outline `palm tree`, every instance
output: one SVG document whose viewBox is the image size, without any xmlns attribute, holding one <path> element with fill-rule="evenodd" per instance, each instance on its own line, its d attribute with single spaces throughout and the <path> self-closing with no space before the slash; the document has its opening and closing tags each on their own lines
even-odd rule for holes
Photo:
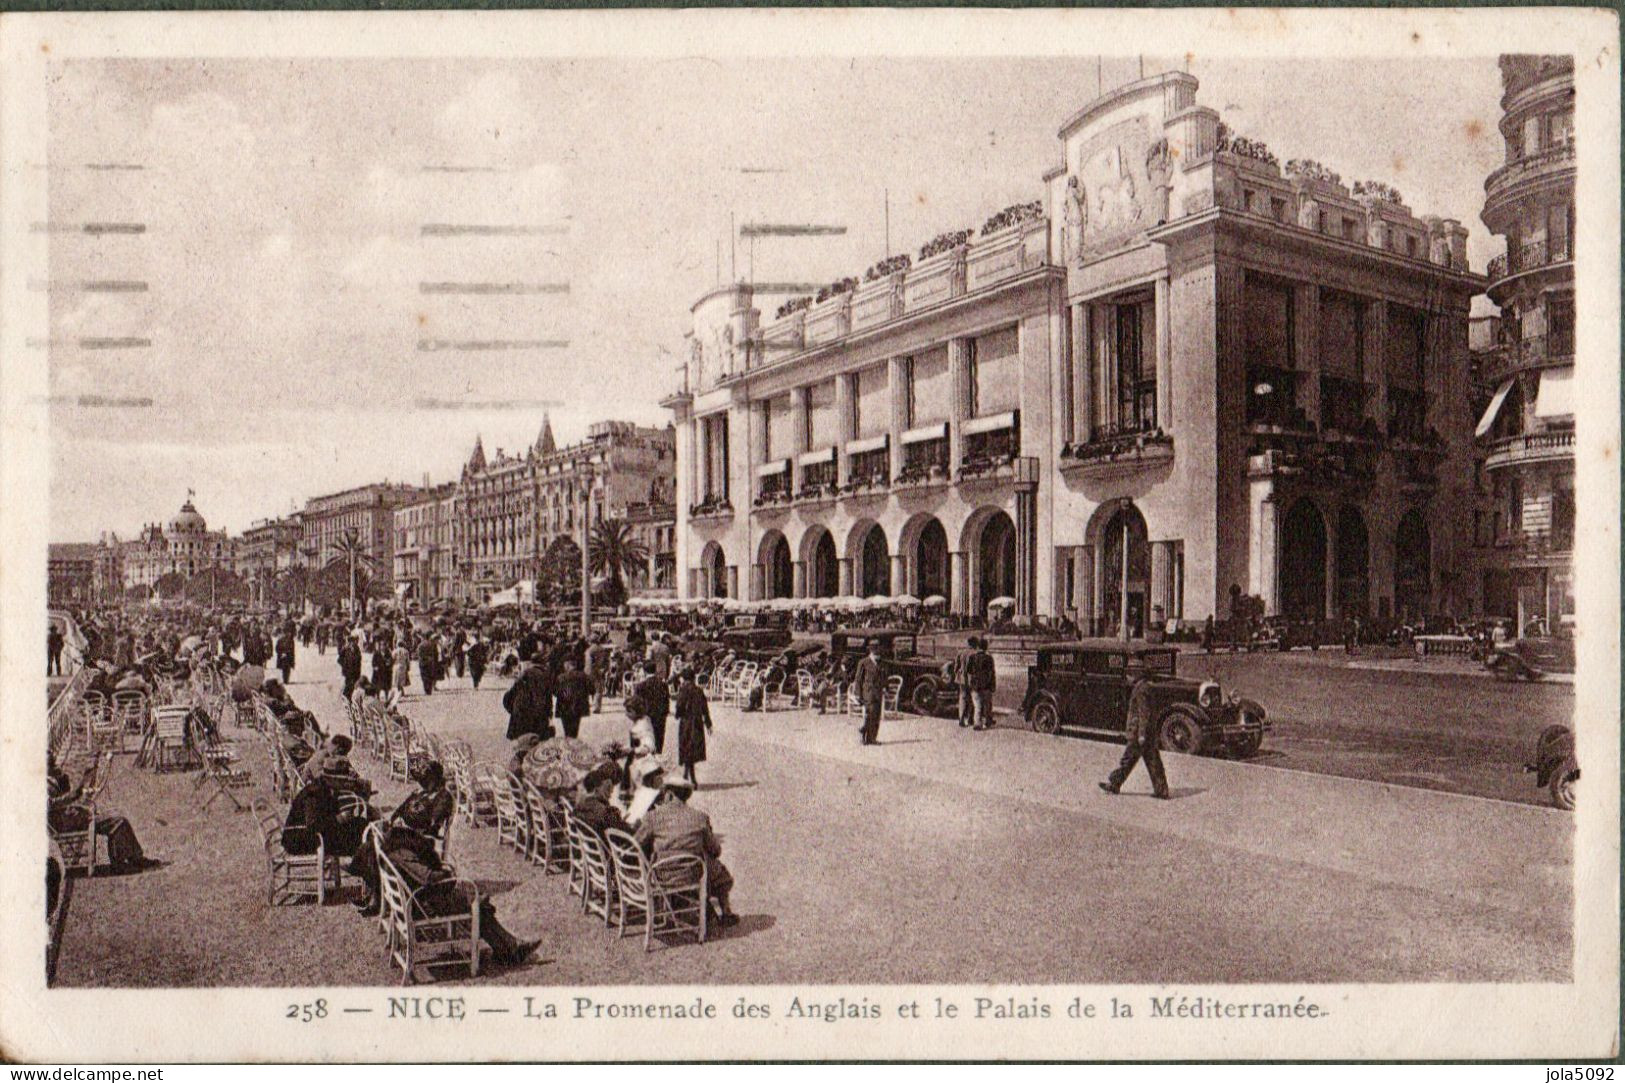
<svg viewBox="0 0 1625 1083">
<path fill-rule="evenodd" d="M 628 570 L 646 566 L 648 555 L 647 549 L 633 534 L 631 525 L 621 519 L 604 519 L 592 528 L 589 544 L 589 563 L 593 573 L 608 576 L 612 604 L 619 605 L 626 595 L 625 574 Z"/>
<path fill-rule="evenodd" d="M 340 560 L 347 563 L 349 574 L 349 611 L 353 617 L 356 611 L 357 583 L 357 565 L 369 570 L 373 562 L 361 540 L 359 531 L 351 527 L 341 535 L 335 545 Z"/>
</svg>

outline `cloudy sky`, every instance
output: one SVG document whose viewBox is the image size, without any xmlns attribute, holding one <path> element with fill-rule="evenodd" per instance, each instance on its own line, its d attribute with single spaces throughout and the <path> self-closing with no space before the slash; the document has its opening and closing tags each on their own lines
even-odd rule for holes
<svg viewBox="0 0 1625 1083">
<path fill-rule="evenodd" d="M 530 443 L 546 409 L 561 440 L 582 437 L 589 421 L 610 417 L 665 424 L 657 399 L 673 386 L 689 304 L 731 270 L 759 281 L 819 282 L 858 272 L 885 253 L 888 210 L 892 251 L 911 251 L 940 230 L 975 225 L 1001 206 L 1038 197 L 1041 173 L 1059 160 L 1058 125 L 1098 91 L 1137 76 L 1137 62 L 1109 59 L 719 61 L 694 58 L 638 61 L 76 60 L 53 64 L 50 99 L 51 537 L 71 541 L 170 517 L 191 487 L 211 525 L 237 530 L 319 494 L 376 480 L 450 479 L 480 433 L 489 452 Z M 1237 132 L 1265 140 L 1280 158 L 1315 157 L 1346 177 L 1390 180 L 1416 212 L 1457 216 L 1470 228 L 1469 259 L 1479 269 L 1500 244 L 1478 222 L 1483 179 L 1500 161 L 1495 60 L 1194 62 L 1200 94 Z M 842 235 L 729 243 L 730 223 L 809 222 L 845 227 Z M 1146 57 L 1147 73 L 1174 62 Z"/>
</svg>

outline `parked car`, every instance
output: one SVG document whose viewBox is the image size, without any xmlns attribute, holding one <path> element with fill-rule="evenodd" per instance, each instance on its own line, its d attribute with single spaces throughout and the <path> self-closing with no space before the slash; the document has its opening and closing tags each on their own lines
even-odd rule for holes
<svg viewBox="0 0 1625 1083">
<path fill-rule="evenodd" d="M 899 697 L 899 705 L 921 715 L 939 715 L 952 713 L 957 704 L 957 688 L 942 678 L 941 670 L 948 659 L 920 653 L 918 636 L 912 631 L 891 629 L 838 631 L 831 634 L 829 649 L 832 656 L 838 659 L 867 655 L 871 642 L 878 646 L 881 668 L 886 677 L 902 676 L 903 684 Z"/>
<path fill-rule="evenodd" d="M 756 656 L 778 652 L 789 646 L 793 638 L 784 614 L 729 614 L 726 618 L 726 627 L 717 638 L 719 642 L 742 655 Z"/>
<path fill-rule="evenodd" d="M 1022 712 L 1035 732 L 1052 733 L 1067 729 L 1122 735 L 1127 727 L 1127 707 L 1136 669 L 1149 673 L 1151 709 L 1162 722 L 1162 748 L 1182 752 L 1227 751 L 1240 758 L 1257 754 L 1269 725 L 1264 708 L 1255 701 L 1224 692 L 1216 682 L 1177 677 L 1175 648 L 1108 640 L 1087 640 L 1070 644 L 1041 647 L 1031 668 Z"/>
<path fill-rule="evenodd" d="M 1581 775 L 1575 755 L 1573 732 L 1568 727 L 1554 724 L 1543 730 L 1537 742 L 1534 762 L 1524 766 L 1525 773 L 1535 773 L 1537 787 L 1548 788 L 1553 805 L 1561 809 L 1570 810 L 1574 809 L 1576 784 Z"/>
<path fill-rule="evenodd" d="M 1575 669 L 1574 641 L 1571 636 L 1529 637 L 1521 638 L 1508 645 L 1492 647 L 1486 655 L 1484 664 L 1499 678 L 1505 680 L 1539 680 L 1549 673 L 1573 673 Z"/>
</svg>

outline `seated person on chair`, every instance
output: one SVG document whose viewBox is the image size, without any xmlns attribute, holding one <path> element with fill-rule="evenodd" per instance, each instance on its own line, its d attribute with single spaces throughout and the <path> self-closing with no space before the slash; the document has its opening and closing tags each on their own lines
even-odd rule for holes
<svg viewBox="0 0 1625 1083">
<path fill-rule="evenodd" d="M 80 802 L 84 785 L 84 779 L 77 785 L 70 785 L 69 777 L 48 753 L 48 824 L 51 831 L 58 834 L 84 831 L 90 822 L 91 810 Z M 146 857 L 131 824 L 123 815 L 104 813 L 96 816 L 96 834 L 106 839 L 105 846 L 108 862 L 114 873 L 138 871 L 160 863 Z"/>
<path fill-rule="evenodd" d="M 419 790 L 409 795 L 381 824 L 386 853 L 411 845 L 432 853 L 455 809 L 455 800 L 446 783 L 444 767 L 437 761 L 413 758 L 409 766 L 409 778 L 419 786 Z M 358 905 L 366 912 L 376 913 L 378 905 L 378 879 L 375 855 L 370 847 L 360 847 L 348 869 L 368 886 L 368 894 Z"/>
<path fill-rule="evenodd" d="M 287 853 L 296 855 L 314 853 L 319 838 L 328 857 L 348 857 L 354 855 L 360 845 L 362 834 L 370 820 L 364 796 L 357 787 L 357 782 L 371 790 L 371 786 L 354 774 L 347 759 L 340 755 L 325 758 L 321 771 L 295 794 L 291 802 L 283 833 L 283 846 Z"/>
<path fill-rule="evenodd" d="M 444 768 L 436 761 L 426 761 L 416 775 L 422 790 L 408 798 L 402 809 L 419 798 L 414 809 L 403 814 L 400 808 L 384 837 L 383 850 L 428 916 L 450 916 L 466 911 L 478 897 L 480 936 L 491 948 L 496 962 L 506 965 L 520 964 L 534 951 L 538 941 L 519 941 L 499 923 L 491 900 L 471 892 L 468 885 L 455 882 L 453 871 L 445 865 L 434 846 L 434 836 L 410 826 L 414 823 L 422 824 L 443 807 L 449 819 L 451 808 L 449 801 L 442 802 L 439 795 L 444 795 Z M 372 883 L 376 883 L 376 866 L 374 862 Z M 365 848 L 358 852 L 358 858 L 369 850 Z"/>
<path fill-rule="evenodd" d="M 620 767 L 611 763 L 603 763 L 591 770 L 581 784 L 584 795 L 575 805 L 572 812 L 577 820 L 602 836 L 606 830 L 614 829 L 629 833 L 633 830 L 614 801 L 613 793 L 621 777 Z"/>
<path fill-rule="evenodd" d="M 297 766 L 303 768 L 312 758 L 316 751 L 307 736 L 305 722 L 299 713 L 295 712 L 284 715 L 281 720 L 283 729 L 277 742 L 283 753 Z"/>
<path fill-rule="evenodd" d="M 764 706 L 766 691 L 769 686 L 777 687 L 781 692 L 787 675 L 784 659 L 780 657 L 775 659 L 763 670 L 757 676 L 748 694 L 744 711 L 755 711 L 762 710 Z"/>
<path fill-rule="evenodd" d="M 667 796 L 648 811 L 634 837 L 655 862 L 674 854 L 692 854 L 703 859 L 707 868 L 708 892 L 716 907 L 718 925 L 725 926 L 736 924 L 739 918 L 731 911 L 729 900 L 733 883 L 732 875 L 720 860 L 721 848 L 707 815 L 687 803 L 693 787 L 685 778 L 667 780 L 663 789 Z M 682 887 L 682 882 L 672 882 L 662 877 L 667 887 Z"/>
</svg>

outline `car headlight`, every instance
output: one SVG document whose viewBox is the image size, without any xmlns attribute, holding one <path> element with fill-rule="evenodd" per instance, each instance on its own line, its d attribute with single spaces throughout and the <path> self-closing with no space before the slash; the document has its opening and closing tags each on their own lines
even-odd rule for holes
<svg viewBox="0 0 1625 1083">
<path fill-rule="evenodd" d="M 1220 686 L 1215 682 L 1204 682 L 1199 688 L 1197 700 L 1199 705 L 1206 710 L 1216 710 L 1221 704 L 1223 700 Z"/>
</svg>

